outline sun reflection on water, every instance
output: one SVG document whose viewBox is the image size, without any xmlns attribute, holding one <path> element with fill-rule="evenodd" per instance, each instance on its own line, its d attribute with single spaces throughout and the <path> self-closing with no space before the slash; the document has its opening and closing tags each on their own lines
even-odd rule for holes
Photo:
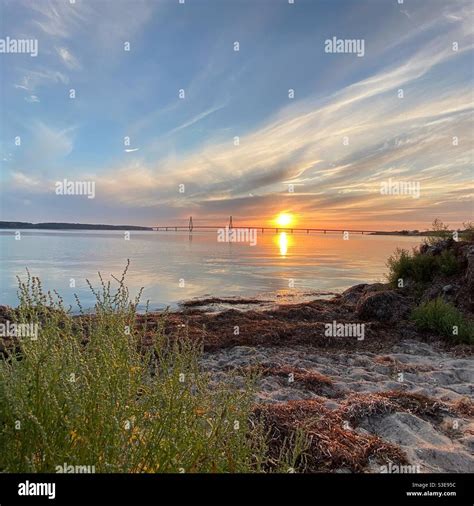
<svg viewBox="0 0 474 506">
<path fill-rule="evenodd" d="M 280 255 L 284 257 L 287 255 L 288 250 L 289 240 L 287 235 L 286 232 L 281 232 L 278 237 L 278 244 L 280 252 Z"/>
</svg>

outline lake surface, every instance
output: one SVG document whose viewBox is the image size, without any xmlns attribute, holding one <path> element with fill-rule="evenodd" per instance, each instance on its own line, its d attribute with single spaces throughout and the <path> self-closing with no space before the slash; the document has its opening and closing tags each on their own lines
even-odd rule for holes
<svg viewBox="0 0 474 506">
<path fill-rule="evenodd" d="M 144 286 L 143 301 L 149 300 L 151 309 L 163 308 L 168 305 L 175 307 L 179 301 L 206 296 L 280 297 L 285 300 L 308 296 L 314 298 L 314 291 L 341 291 L 356 283 L 383 281 L 388 257 L 398 246 L 409 250 L 421 241 L 413 237 L 353 235 L 344 241 L 341 234 L 271 233 L 257 234 L 257 244 L 218 242 L 216 232 L 152 232 L 132 231 L 127 241 L 123 231 L 21 231 L 21 240 L 15 240 L 15 231 L 0 231 L 0 304 L 17 305 L 17 276 L 25 277 L 27 267 L 31 274 L 40 277 L 45 289 L 56 289 L 63 297 L 66 303 L 75 306 L 74 293 L 78 295 L 85 309 L 93 306 L 94 298 L 86 283 L 86 277 L 95 286 L 99 284 L 98 271 L 108 280 L 111 273 L 119 278 L 129 258 L 131 263 L 127 277 L 127 284 L 132 295 Z M 70 287 L 72 278 L 76 287 Z"/>
</svg>

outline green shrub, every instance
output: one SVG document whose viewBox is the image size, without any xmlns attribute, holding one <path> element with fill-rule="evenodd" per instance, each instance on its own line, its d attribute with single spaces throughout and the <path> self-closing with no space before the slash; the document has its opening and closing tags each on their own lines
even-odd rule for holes
<svg viewBox="0 0 474 506">
<path fill-rule="evenodd" d="M 388 258 L 387 263 L 389 269 L 388 280 L 395 286 L 399 279 L 407 280 L 408 279 L 423 283 L 431 280 L 437 268 L 437 263 L 435 257 L 421 254 L 414 250 L 412 256 L 407 250 L 397 248 L 394 254 Z"/>
<path fill-rule="evenodd" d="M 450 276 L 457 273 L 460 267 L 459 263 L 452 251 L 448 250 L 444 250 L 436 259 L 440 272 L 446 276 Z"/>
<path fill-rule="evenodd" d="M 387 261 L 389 272 L 387 276 L 389 281 L 392 285 L 396 286 L 399 279 L 405 280 L 410 279 L 418 283 L 426 283 L 432 280 L 435 275 L 439 273 L 448 276 L 455 274 L 459 269 L 459 264 L 454 254 L 448 250 L 444 250 L 440 255 L 436 256 L 421 254 L 418 250 L 414 249 L 412 255 L 406 250 L 397 248 L 394 254 L 389 257 Z"/>
<path fill-rule="evenodd" d="M 183 337 L 172 341 L 160 329 L 135 331 L 137 299 L 131 301 L 122 276 L 117 291 L 113 294 L 109 283 L 102 282 L 101 290 L 93 290 L 97 299 L 94 315 L 73 318 L 60 299 L 43 293 L 39 279 L 28 276 L 28 281 L 20 284 L 17 322 L 39 324 L 38 339 L 21 338 L 21 351 L 0 359 L 0 472 L 54 472 L 59 465 L 95 466 L 95 472 L 245 472 L 294 468 L 303 450 L 303 439 L 283 447 L 279 462 L 268 462 L 267 436 L 260 421 L 253 418 L 254 378 L 246 378 L 244 387 L 238 389 L 233 382 L 216 384 L 199 368 L 200 346 Z M 153 346 L 145 349 L 139 345 L 145 333 Z"/>
<path fill-rule="evenodd" d="M 422 304 L 413 310 L 412 314 L 412 318 L 420 330 L 429 330 L 454 339 L 455 341 L 469 343 L 474 343 L 474 324 L 465 319 L 461 312 L 451 304 L 446 302 L 441 298 L 436 299 Z"/>
</svg>

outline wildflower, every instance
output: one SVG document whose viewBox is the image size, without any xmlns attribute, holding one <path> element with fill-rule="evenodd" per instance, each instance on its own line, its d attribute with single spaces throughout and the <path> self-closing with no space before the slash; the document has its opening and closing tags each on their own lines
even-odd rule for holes
<svg viewBox="0 0 474 506">
<path fill-rule="evenodd" d="M 74 444 L 75 443 L 81 439 L 81 438 L 74 429 L 70 433 L 71 440 Z"/>
</svg>

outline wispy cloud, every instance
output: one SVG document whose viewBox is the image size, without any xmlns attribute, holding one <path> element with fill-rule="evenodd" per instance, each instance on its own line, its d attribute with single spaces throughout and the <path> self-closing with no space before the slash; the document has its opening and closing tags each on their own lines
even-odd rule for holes
<svg viewBox="0 0 474 506">
<path fill-rule="evenodd" d="M 18 84 L 14 84 L 15 88 L 21 89 L 32 92 L 43 86 L 50 84 L 68 84 L 69 78 L 63 73 L 58 71 L 50 70 L 46 68 L 35 70 L 28 70 L 26 69 L 22 70 L 23 76 Z"/>
<path fill-rule="evenodd" d="M 113 186 L 113 195 L 121 195 L 126 187 L 126 202 L 130 204 L 151 206 L 164 199 L 172 206 L 180 202 L 199 202 L 204 209 L 206 202 L 226 201 L 229 208 L 240 198 L 247 200 L 248 193 L 285 195 L 289 183 L 300 184 L 291 204 L 313 213 L 334 206 L 345 211 L 364 207 L 367 211 L 392 207 L 395 203 L 380 199 L 380 181 L 392 174 L 399 174 L 422 181 L 425 197 L 418 203 L 398 201 L 396 207 L 415 209 L 425 207 L 428 200 L 450 188 L 454 190 L 465 183 L 468 172 L 462 170 L 470 162 L 472 153 L 466 138 L 458 147 L 451 146 L 454 133 L 468 131 L 472 120 L 473 103 L 469 87 L 461 88 L 451 84 L 442 95 L 436 92 L 436 81 L 425 85 L 423 96 L 417 94 L 399 99 L 396 93 L 401 86 L 406 88 L 441 65 L 455 60 L 461 55 L 452 51 L 450 44 L 452 36 L 446 34 L 428 44 L 407 62 L 387 69 L 344 89 L 330 97 L 323 106 L 313 108 L 310 100 L 288 107 L 260 129 L 242 137 L 239 146 L 232 145 L 231 139 L 225 144 L 211 145 L 183 159 L 173 160 L 170 164 L 165 160 L 155 168 L 151 166 L 133 170 L 136 178 L 121 185 L 117 181 Z M 186 197 L 177 197 L 176 188 L 179 183 L 188 185 Z M 467 32 L 460 45 L 467 51 L 469 39 Z M 151 196 L 150 187 L 156 190 L 156 199 Z M 423 174 L 436 161 L 435 169 Z M 349 145 L 343 145 L 343 137 L 348 137 Z M 104 186 L 109 177 L 104 175 Z"/>
<path fill-rule="evenodd" d="M 40 2 L 33 2 L 30 0 L 23 0 L 23 4 L 29 9 L 32 9 L 38 15 L 32 21 L 44 34 L 56 38 L 67 38 L 84 23 L 93 12 L 90 7 L 86 2 L 74 2 L 55 0 L 43 0 Z"/>
<path fill-rule="evenodd" d="M 30 95 L 26 97 L 25 96 L 25 101 L 29 102 L 30 103 L 36 103 L 40 102 L 40 99 L 35 95 Z"/>
<path fill-rule="evenodd" d="M 58 54 L 63 62 L 66 66 L 67 67 L 72 70 L 77 70 L 81 69 L 81 65 L 77 59 L 68 49 L 64 47 L 59 47 L 61 48 L 56 48 Z"/>
<path fill-rule="evenodd" d="M 30 110 L 41 109 L 46 100 L 38 90 L 56 85 L 59 91 L 72 81 L 94 105 L 82 100 L 69 104 L 61 95 L 56 119 L 29 119 L 31 140 L 22 158 L 19 154 L 11 172 L 17 192 L 49 195 L 52 178 L 64 164 L 64 173 L 96 180 L 104 210 L 124 209 L 143 217 L 144 222 L 155 221 L 158 211 L 178 217 L 191 211 L 209 216 L 225 213 L 260 219 L 282 208 L 328 223 L 351 219 L 359 222 L 430 221 L 438 211 L 450 218 L 469 212 L 470 174 L 473 158 L 469 135 L 473 122 L 472 71 L 466 66 L 473 49 L 473 16 L 468 2 L 438 3 L 431 7 L 412 5 L 404 15 L 395 5 L 392 35 L 387 40 L 382 25 L 367 37 L 367 59 L 348 60 L 347 55 L 319 55 L 312 33 L 298 42 L 299 51 L 292 56 L 294 34 L 277 33 L 271 44 L 283 37 L 291 59 L 301 58 L 314 77 L 314 94 L 308 82 L 306 94 L 299 90 L 294 101 L 285 97 L 294 75 L 286 71 L 287 59 L 276 73 L 272 73 L 282 54 L 276 50 L 270 63 L 266 51 L 258 52 L 258 44 L 245 52 L 249 42 L 243 21 L 202 43 L 200 38 L 181 40 L 189 29 L 182 9 L 172 13 L 174 30 L 166 32 L 166 20 L 160 25 L 167 37 L 157 42 L 153 34 L 144 39 L 144 28 L 151 22 L 161 23 L 161 11 L 151 2 L 106 2 L 72 6 L 49 0 L 34 8 L 34 24 L 49 41 L 51 52 L 36 68 L 23 68 L 22 77 L 14 81 L 18 96 L 25 92 L 27 101 L 43 100 Z M 421 184 L 421 198 L 385 198 L 380 193 L 380 183 L 390 177 L 417 181 Z M 255 95 L 273 105 L 261 110 L 250 100 Z M 232 40 L 243 38 L 241 55 L 232 54 Z M 191 54 L 192 74 L 184 73 L 182 59 Z M 83 114 L 72 128 L 62 121 L 63 108 L 68 119 Z M 124 135 L 131 135 L 135 147 L 119 148 Z M 186 88 L 186 100 L 177 99 L 177 86 Z M 124 54 L 123 41 L 131 41 L 132 52 Z M 264 83 L 257 96 L 253 79 Z M 319 87 L 319 74 L 332 86 Z M 78 137 L 81 150 L 74 149 Z M 103 94 L 94 102 L 95 92 Z M 76 155 L 75 163 L 65 163 Z M 257 21 L 264 27 L 264 16 Z"/>
</svg>

